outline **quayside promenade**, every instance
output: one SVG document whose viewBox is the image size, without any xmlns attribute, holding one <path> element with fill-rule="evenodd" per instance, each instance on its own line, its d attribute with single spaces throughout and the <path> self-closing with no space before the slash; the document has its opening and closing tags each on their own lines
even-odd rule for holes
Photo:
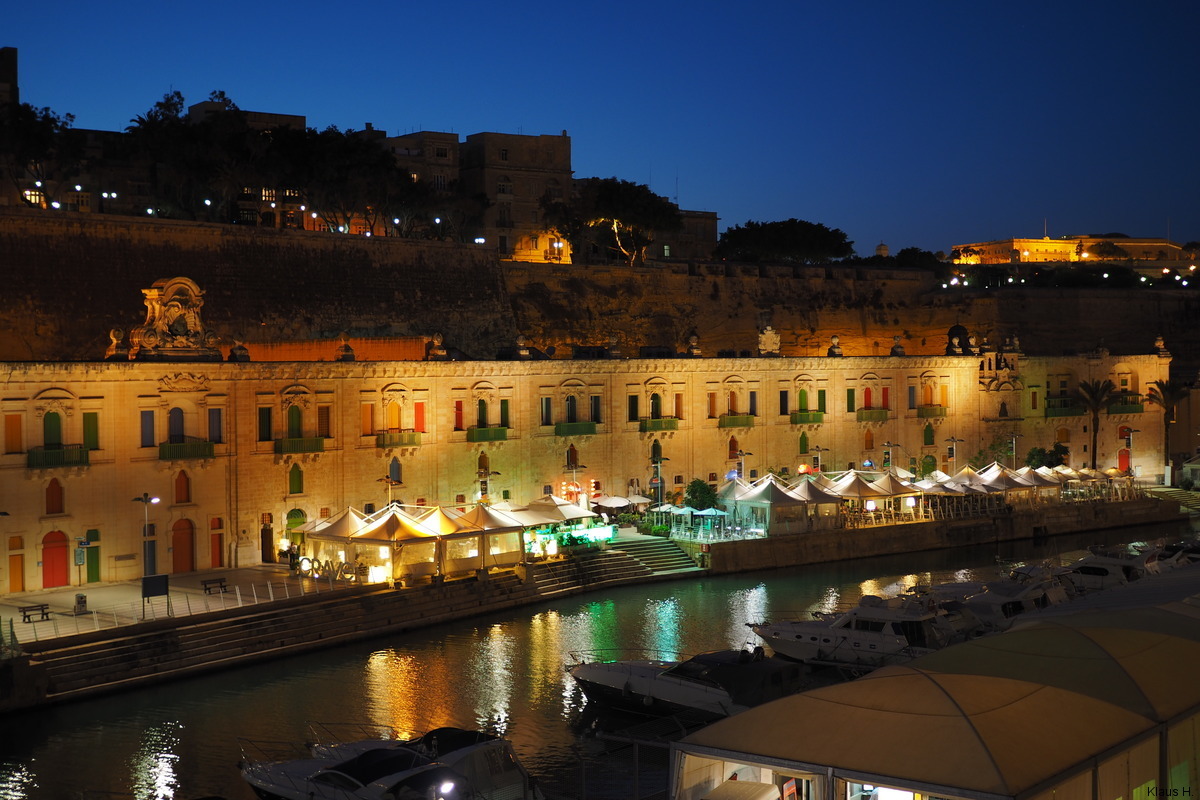
<svg viewBox="0 0 1200 800">
<path fill-rule="evenodd" d="M 356 641 L 392 632 L 401 632 L 611 586 L 931 550 L 1133 526 L 1151 527 L 1165 537 L 1179 535 L 1187 526 L 1177 500 L 1151 496 L 1117 503 L 1083 503 L 977 519 L 955 519 L 773 536 L 763 539 L 711 543 L 703 553 L 701 544 L 671 541 L 623 529 L 606 549 L 523 565 L 511 571 L 478 573 L 467 578 L 400 588 L 347 584 L 300 577 L 278 564 L 171 576 L 170 594 L 144 599 L 142 581 L 107 585 L 87 590 L 87 610 L 78 614 L 74 587 L 0 597 L 0 620 L 4 634 L 4 657 L 0 662 L 0 711 L 10 711 L 72 700 Z M 48 618 L 23 622 L 20 609 L 45 604 Z M 213 588 L 212 579 L 224 577 L 224 592 Z M 707 567 L 695 566 L 700 555 Z"/>
</svg>

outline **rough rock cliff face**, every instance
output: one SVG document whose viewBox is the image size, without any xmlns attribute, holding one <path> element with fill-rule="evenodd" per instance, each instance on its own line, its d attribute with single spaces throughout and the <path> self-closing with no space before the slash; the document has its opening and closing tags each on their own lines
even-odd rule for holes
<svg viewBox="0 0 1200 800">
<path fill-rule="evenodd" d="M 1177 374 L 1191 379 L 1200 365 L 1200 333 L 1194 324 L 1200 303 L 1187 291 L 1010 290 L 987 295 L 944 290 L 927 273 L 839 267 L 751 267 L 716 264 L 654 266 L 643 268 L 506 263 L 473 246 L 63 213 L 4 210 L 0 212 L 0 360 L 89 360 L 102 358 L 111 327 L 130 329 L 145 321 L 142 291 L 162 277 L 191 277 L 205 293 L 204 323 L 222 338 L 224 351 L 235 342 L 337 338 L 343 333 L 365 337 L 444 334 L 446 346 L 475 358 L 494 358 L 524 334 L 532 347 L 568 358 L 575 347 L 616 347 L 627 357 L 646 347 L 665 353 L 686 351 L 693 336 L 702 356 L 758 351 L 758 333 L 768 325 L 780 334 L 780 351 L 786 355 L 823 355 L 835 334 L 845 355 L 887 355 L 896 340 L 910 355 L 944 353 L 949 328 L 957 324 L 994 344 L 1015 333 L 1028 354 L 1055 354 L 1106 347 L 1116 353 L 1150 353 L 1159 334 L 1176 358 Z"/>
</svg>

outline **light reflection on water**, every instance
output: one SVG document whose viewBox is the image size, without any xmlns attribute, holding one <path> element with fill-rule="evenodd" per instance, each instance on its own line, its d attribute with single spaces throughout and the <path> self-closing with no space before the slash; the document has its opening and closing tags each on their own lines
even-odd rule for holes
<svg viewBox="0 0 1200 800">
<path fill-rule="evenodd" d="M 573 652 L 625 648 L 670 650 L 684 654 L 742 646 L 756 639 L 745 624 L 855 603 L 865 593 L 891 594 L 917 584 L 995 578 L 995 559 L 1039 558 L 1065 551 L 1067 544 L 1058 543 L 1044 553 L 1028 545 L 967 549 L 612 589 L 483 617 L 127 693 L 5 718 L 0 726 L 0 800 L 36 800 L 80 797 L 84 789 L 120 792 L 137 800 L 189 800 L 206 794 L 248 800 L 253 796 L 237 774 L 240 738 L 300 743 L 308 736 L 308 722 L 353 722 L 392 727 L 411 735 L 445 724 L 490 728 L 508 735 L 525 765 L 547 785 L 578 795 L 581 762 L 586 764 L 587 796 L 596 800 L 629 796 L 636 772 L 643 795 L 657 788 L 644 782 L 663 778 L 644 758 L 641 770 L 605 768 L 599 740 L 587 735 L 589 716 L 583 697 L 564 669 Z M 1113 532 L 1109 541 L 1128 541 L 1134 533 Z"/>
</svg>

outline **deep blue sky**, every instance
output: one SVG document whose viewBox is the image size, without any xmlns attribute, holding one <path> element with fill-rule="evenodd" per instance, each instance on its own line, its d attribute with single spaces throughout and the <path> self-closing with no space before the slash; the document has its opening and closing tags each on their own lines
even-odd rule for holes
<svg viewBox="0 0 1200 800">
<path fill-rule="evenodd" d="M 1200 238 L 1200 3 L 1054 0 L 991 2 L 681 2 L 657 0 L 414 3 L 365 0 L 350 3 L 146 2 L 11 4 L 4 14 L 0 45 L 19 47 L 22 101 L 75 115 L 77 128 L 121 129 L 171 89 L 181 90 L 190 105 L 220 88 L 244 109 L 305 115 L 310 126 L 362 129 L 368 121 L 391 135 L 419 130 L 571 135 L 576 176 L 618 177 L 646 184 L 686 208 L 718 212 L 722 226 L 795 217 L 842 229 L 865 256 L 878 244 L 948 251 L 954 244 L 1018 236 L 1062 235 L 1114 231 L 1186 241 Z"/>
</svg>

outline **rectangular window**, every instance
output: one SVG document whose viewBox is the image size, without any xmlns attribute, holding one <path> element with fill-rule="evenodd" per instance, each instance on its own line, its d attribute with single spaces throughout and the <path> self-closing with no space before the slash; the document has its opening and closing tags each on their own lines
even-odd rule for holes
<svg viewBox="0 0 1200 800">
<path fill-rule="evenodd" d="M 881 408 L 886 409 L 890 409 L 889 387 L 882 387 L 882 399 Z"/>
<path fill-rule="evenodd" d="M 632 422 L 639 421 L 640 417 L 639 408 L 639 395 L 629 395 L 627 399 L 628 406 L 627 421 Z"/>
<path fill-rule="evenodd" d="M 910 386 L 907 387 L 908 401 L 908 409 L 916 409 L 916 386 Z"/>
<path fill-rule="evenodd" d="M 818 406 L 817 411 L 824 413 L 826 410 L 826 391 L 823 389 L 818 389 Z"/>
<path fill-rule="evenodd" d="M 22 421 L 21 415 L 17 414 L 6 414 L 4 417 L 4 431 L 5 453 L 18 453 L 23 452 Z"/>
<path fill-rule="evenodd" d="M 374 426 L 374 403 L 360 403 L 360 435 L 365 436 L 373 435 L 375 433 Z"/>
<path fill-rule="evenodd" d="M 684 397 L 683 393 L 675 393 L 674 398 L 674 416 L 678 419 L 684 419 Z"/>
<path fill-rule="evenodd" d="M 846 409 L 847 413 L 851 413 L 856 410 L 855 399 L 855 389 L 850 388 L 846 390 Z"/>
<path fill-rule="evenodd" d="M 541 397 L 539 403 L 540 413 L 539 411 L 540 425 L 545 426 L 553 425 L 553 418 L 552 399 L 548 397 Z"/>
<path fill-rule="evenodd" d="M 1038 394 L 1035 390 L 1031 394 L 1031 410 L 1038 410 Z"/>
<path fill-rule="evenodd" d="M 717 392 L 707 392 L 707 417 L 711 419 L 718 417 L 717 410 Z"/>
<path fill-rule="evenodd" d="M 99 450 L 99 435 L 98 412 L 83 412 L 82 418 L 83 428 L 83 444 L 87 450 Z"/>
<path fill-rule="evenodd" d="M 140 413 L 140 425 L 141 447 L 153 447 L 156 445 L 155 438 L 155 422 L 153 410 L 142 410 Z"/>
<path fill-rule="evenodd" d="M 502 398 L 500 401 L 500 427 L 505 428 L 510 428 L 510 413 L 509 415 L 510 402 L 508 399 Z"/>
<path fill-rule="evenodd" d="M 331 405 L 318 405 L 317 410 L 317 436 L 321 438 L 331 438 Z"/>
<path fill-rule="evenodd" d="M 208 441 L 215 443 L 224 443 L 223 430 L 223 409 L 219 408 L 208 408 Z"/>
<path fill-rule="evenodd" d="M 464 430 L 464 405 L 462 400 L 454 400 L 454 430 Z"/>
<path fill-rule="evenodd" d="M 943 384 L 939 387 L 940 389 L 940 405 L 943 407 L 948 407 L 948 385 Z"/>
<path fill-rule="evenodd" d="M 666 244 L 663 247 L 663 258 L 671 258 L 671 246 Z"/>
<path fill-rule="evenodd" d="M 754 389 L 749 392 L 749 405 L 748 412 L 750 416 L 757 416 L 757 393 Z"/>
<path fill-rule="evenodd" d="M 414 430 L 418 432 L 426 432 L 426 406 L 425 402 L 421 401 L 413 403 L 414 421 Z"/>
<path fill-rule="evenodd" d="M 602 408 L 600 395 L 591 395 L 589 401 L 590 405 L 589 412 L 591 422 L 596 423 L 602 423 Z"/>
<path fill-rule="evenodd" d="M 258 407 L 258 421 L 257 440 L 261 442 L 273 440 L 272 410 L 270 407 Z"/>
<path fill-rule="evenodd" d="M 779 390 L 779 415 L 786 415 L 790 413 L 789 408 L 789 394 L 788 390 Z"/>
</svg>

